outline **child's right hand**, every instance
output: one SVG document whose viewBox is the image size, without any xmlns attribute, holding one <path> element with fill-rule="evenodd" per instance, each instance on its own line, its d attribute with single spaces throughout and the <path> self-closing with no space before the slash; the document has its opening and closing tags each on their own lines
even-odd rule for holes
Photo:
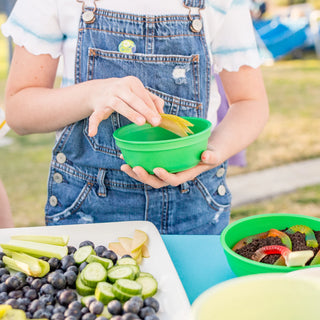
<svg viewBox="0 0 320 320">
<path fill-rule="evenodd" d="M 143 125 L 146 121 L 155 126 L 159 125 L 161 121 L 161 116 L 158 114 L 163 112 L 163 107 L 164 103 L 162 99 L 147 90 L 139 79 L 133 76 L 129 76 L 122 78 L 113 78 L 98 80 L 93 80 L 89 82 L 94 93 L 89 102 L 92 107 L 93 112 L 89 118 L 89 136 L 93 136 L 96 135 L 100 122 L 106 119 L 115 111 L 121 114 L 137 125 Z"/>
</svg>

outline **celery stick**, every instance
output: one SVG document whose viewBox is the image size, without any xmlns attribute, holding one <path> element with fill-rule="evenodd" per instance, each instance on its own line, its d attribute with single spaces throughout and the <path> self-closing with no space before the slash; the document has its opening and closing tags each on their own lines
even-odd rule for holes
<svg viewBox="0 0 320 320">
<path fill-rule="evenodd" d="M 49 263 L 41 259 L 38 259 L 27 254 L 23 253 L 12 252 L 12 257 L 14 260 L 22 262 L 28 264 L 33 271 L 33 267 L 37 266 L 38 270 L 36 275 L 35 273 L 34 276 L 41 277 L 45 276 L 50 270 L 50 266 Z"/>
<path fill-rule="evenodd" d="M 4 249 L 6 249 L 19 252 L 27 253 L 33 256 L 38 256 L 36 257 L 45 256 L 51 258 L 51 257 L 55 257 L 61 260 L 62 258 L 68 254 L 68 250 L 67 246 L 60 246 L 54 245 L 35 242 L 18 240 L 10 240 L 9 242 L 4 244 L 0 244 L 0 246 Z"/>
<path fill-rule="evenodd" d="M 7 267 L 15 271 L 20 271 L 30 276 L 33 276 L 33 274 L 29 265 L 25 263 L 18 261 L 15 260 L 6 256 L 4 256 L 3 259 L 3 261 Z M 39 274 L 41 270 L 40 266 L 39 265 Z"/>
<path fill-rule="evenodd" d="M 69 236 L 67 235 L 59 236 L 39 235 L 14 235 L 10 238 L 14 240 L 19 240 L 37 242 L 44 243 L 61 246 L 65 246 L 67 245 L 69 240 Z"/>
</svg>

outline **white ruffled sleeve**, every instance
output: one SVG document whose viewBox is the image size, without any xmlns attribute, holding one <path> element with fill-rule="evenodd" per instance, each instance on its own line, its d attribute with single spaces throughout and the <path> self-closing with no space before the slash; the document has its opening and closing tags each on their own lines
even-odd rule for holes
<svg viewBox="0 0 320 320">
<path fill-rule="evenodd" d="M 244 0 L 233 0 L 228 9 L 223 12 L 219 12 L 220 23 L 216 28 L 210 46 L 214 71 L 218 73 L 224 69 L 228 71 L 238 71 L 241 66 L 246 65 L 256 68 L 261 65 L 261 59 L 257 47 L 254 30 L 250 14 L 248 1 Z"/>
<path fill-rule="evenodd" d="M 20 46 L 24 46 L 29 52 L 36 55 L 41 54 L 50 54 L 54 59 L 60 56 L 62 52 L 62 45 L 64 38 L 64 36 L 60 28 L 57 13 L 57 5 L 55 0 L 18 0 L 7 21 L 1 26 L 2 32 L 6 37 L 11 36 L 16 44 Z"/>
</svg>

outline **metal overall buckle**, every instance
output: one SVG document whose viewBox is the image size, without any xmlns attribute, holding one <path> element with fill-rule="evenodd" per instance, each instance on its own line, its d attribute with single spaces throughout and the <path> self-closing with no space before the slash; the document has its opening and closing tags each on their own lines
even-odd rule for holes
<svg viewBox="0 0 320 320">
<path fill-rule="evenodd" d="M 188 15 L 189 19 L 191 22 L 190 26 L 190 30 L 195 33 L 200 33 L 203 27 L 202 19 L 200 10 L 204 9 L 202 8 L 194 7 L 190 7 L 184 4 L 183 4 L 189 11 Z M 192 18 L 191 13 L 192 9 L 198 9 L 198 14 L 199 18 L 195 17 L 196 18 Z"/>
<path fill-rule="evenodd" d="M 88 9 L 88 8 L 86 5 L 86 0 L 77 0 L 77 2 L 82 3 L 82 16 L 81 14 L 83 21 L 87 24 L 92 24 L 95 20 L 95 13 L 97 8 L 96 3 L 97 0 L 93 0 L 93 6 L 94 6 L 93 10 Z"/>
</svg>

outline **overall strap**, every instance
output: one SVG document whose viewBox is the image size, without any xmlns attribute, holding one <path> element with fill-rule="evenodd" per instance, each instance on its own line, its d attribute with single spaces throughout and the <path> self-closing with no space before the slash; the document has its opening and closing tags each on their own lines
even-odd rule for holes
<svg viewBox="0 0 320 320">
<path fill-rule="evenodd" d="M 192 7 L 202 9 L 205 7 L 205 0 L 183 0 L 185 6 L 188 7 Z"/>
</svg>

